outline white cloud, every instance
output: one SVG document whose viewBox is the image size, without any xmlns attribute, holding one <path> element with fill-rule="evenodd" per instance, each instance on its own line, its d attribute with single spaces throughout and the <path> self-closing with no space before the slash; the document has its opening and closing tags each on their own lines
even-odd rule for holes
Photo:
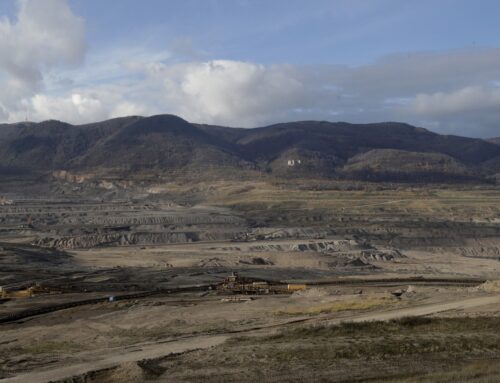
<svg viewBox="0 0 500 383">
<path fill-rule="evenodd" d="M 359 67 L 344 67 L 330 65 L 303 67 L 284 65 L 265 66 L 252 63 L 224 60 L 218 60 L 202 63 L 182 63 L 171 65 L 158 62 L 151 62 L 135 69 L 143 72 L 149 87 L 156 96 L 155 107 L 160 110 L 178 114 L 191 121 L 251 127 L 264 124 L 288 120 L 313 119 L 335 119 L 356 122 L 366 122 L 396 120 L 435 127 L 444 132 L 473 135 L 494 135 L 500 121 L 498 114 L 498 88 L 491 85 L 500 77 L 500 49 L 491 49 L 438 53 L 423 53 L 390 56 L 371 64 Z M 466 121 L 463 115 L 470 112 L 471 119 Z M 486 114 L 477 119 L 479 110 Z"/>
<path fill-rule="evenodd" d="M 22 100 L 23 108 L 9 114 L 11 121 L 17 121 L 24 120 L 27 112 L 29 120 L 36 121 L 41 121 L 50 119 L 54 119 L 76 124 L 94 122 L 111 118 L 132 115 L 146 115 L 160 112 L 149 108 L 140 102 L 127 100 L 124 96 L 131 90 L 130 86 L 105 84 L 105 85 L 83 88 L 76 88 L 70 93 L 66 95 L 51 95 L 40 93 L 28 99 Z"/>
<path fill-rule="evenodd" d="M 412 102 L 411 107 L 415 113 L 427 116 L 434 115 L 444 115 L 461 113 L 480 112 L 485 112 L 491 109 L 496 110 L 500 110 L 500 88 L 492 88 L 488 89 L 483 87 L 475 86 L 470 86 L 451 92 L 439 92 L 431 94 L 418 94 Z"/>
<path fill-rule="evenodd" d="M 120 80 L 111 79 L 98 85 L 79 86 L 72 89 L 66 95 L 37 97 L 30 101 L 34 119 L 55 118 L 77 123 L 125 115 L 168 113 L 176 114 L 190 121 L 234 126 L 253 127 L 281 121 L 312 119 L 339 120 L 355 122 L 366 122 L 395 120 L 409 122 L 444 132 L 476 136 L 498 135 L 499 114 L 498 101 L 499 87 L 493 86 L 495 78 L 500 78 L 500 73 L 490 61 L 495 61 L 497 49 L 493 52 L 484 51 L 484 57 L 474 57 L 472 65 L 465 53 L 454 56 L 457 60 L 451 68 L 444 70 L 445 59 L 438 55 L 417 55 L 420 59 L 413 59 L 411 67 L 396 59 L 397 63 L 386 59 L 368 66 L 354 68 L 331 66 L 300 67 L 288 65 L 275 65 L 267 66 L 254 63 L 226 60 L 217 60 L 205 62 L 169 63 L 168 55 L 145 54 L 133 60 L 124 60 L 120 54 Z M 74 102 L 72 94 L 82 95 L 82 106 Z M 452 88 L 453 84 L 463 85 L 458 91 Z M 476 74 L 482 70 L 490 74 Z"/>
<path fill-rule="evenodd" d="M 303 106 L 304 98 L 307 94 L 307 85 L 303 81 L 301 73 L 289 66 L 274 66 L 268 67 L 252 63 L 224 60 L 217 60 L 203 63 L 179 64 L 172 67 L 167 67 L 162 71 L 149 74 L 155 79 L 162 79 L 164 85 L 165 103 L 175 112 L 193 121 L 251 127 L 257 124 L 267 122 L 271 119 L 282 118 L 293 108 Z"/>
<path fill-rule="evenodd" d="M 395 97 L 414 96 L 418 93 L 432 93 L 440 91 L 449 91 L 468 86 L 489 83 L 500 78 L 500 47 L 490 49 L 477 49 L 446 52 L 411 52 L 404 54 L 397 54 L 386 56 L 374 63 L 352 68 L 348 67 L 338 68 L 331 76 L 332 80 L 354 93 L 361 93 L 367 96 Z"/>
<path fill-rule="evenodd" d="M 405 107 L 406 115 L 424 119 L 428 125 L 433 127 L 437 130 L 455 134 L 466 134 L 485 137 L 498 136 L 500 133 L 500 87 L 496 86 L 470 86 L 448 92 L 438 92 L 430 94 L 419 94 Z"/>
<path fill-rule="evenodd" d="M 145 106 L 135 103 L 128 101 L 121 101 L 113 108 L 109 114 L 109 117 L 113 118 L 117 117 L 130 116 L 134 116 L 147 114 L 147 109 Z"/>
<path fill-rule="evenodd" d="M 35 119 L 40 120 L 55 119 L 74 122 L 84 122 L 90 120 L 97 121 L 108 117 L 108 113 L 105 107 L 102 103 L 96 96 L 73 93 L 68 98 L 60 97 L 51 97 L 41 94 L 34 96 L 31 101 L 32 112 Z"/>
<path fill-rule="evenodd" d="M 0 19 L 0 71 L 3 90 L 0 94 L 0 100 L 10 112 L 14 112 L 22 106 L 22 98 L 30 96 L 43 89 L 44 76 L 54 68 L 59 68 L 64 65 L 74 65 L 82 62 L 85 51 L 84 28 L 84 21 L 72 13 L 65 0 L 18 0 L 18 11 L 16 20 Z"/>
</svg>

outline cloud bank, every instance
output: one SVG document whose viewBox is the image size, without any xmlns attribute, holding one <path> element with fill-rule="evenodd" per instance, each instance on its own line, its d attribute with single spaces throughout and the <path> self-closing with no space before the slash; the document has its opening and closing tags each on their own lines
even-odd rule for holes
<svg viewBox="0 0 500 383">
<path fill-rule="evenodd" d="M 85 22 L 72 12 L 65 0 L 20 0 L 17 17 L 14 21 L 3 18 L 0 23 L 0 121 L 18 121 L 23 119 L 27 110 L 31 120 L 58 119 L 75 123 L 82 123 L 125 115 L 174 113 L 190 121 L 241 127 L 252 127 L 290 120 L 320 119 L 333 121 L 368 122 L 394 120 L 408 122 L 442 132 L 474 136 L 500 136 L 500 48 L 476 49 L 448 52 L 425 52 L 391 55 L 372 63 L 356 67 L 332 65 L 298 66 L 283 64 L 270 65 L 232 60 L 207 59 L 208 53 L 198 54 L 188 38 L 178 39 L 168 52 L 139 52 L 130 48 L 107 52 L 102 65 L 83 64 L 85 52 Z"/>
<path fill-rule="evenodd" d="M 11 112 L 16 112 L 27 98 L 43 90 L 44 84 L 44 76 L 48 73 L 63 66 L 80 64 L 84 58 L 85 46 L 84 21 L 72 13 L 65 0 L 18 0 L 18 11 L 16 20 L 0 19 L 0 83 L 2 87 L 0 94 L 0 116 L 10 115 Z"/>
</svg>

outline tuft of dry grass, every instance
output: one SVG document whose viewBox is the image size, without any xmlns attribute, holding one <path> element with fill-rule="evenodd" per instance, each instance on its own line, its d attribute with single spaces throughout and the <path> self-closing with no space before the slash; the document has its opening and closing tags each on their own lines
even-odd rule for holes
<svg viewBox="0 0 500 383">
<path fill-rule="evenodd" d="M 47 341 L 45 342 L 36 342 L 29 346 L 24 346 L 19 349 L 19 353 L 26 354 L 57 354 L 77 351 L 82 350 L 82 346 L 77 343 L 69 341 Z"/>
<path fill-rule="evenodd" d="M 345 299 L 331 303 L 312 306 L 305 308 L 300 308 L 296 309 L 292 308 L 278 311 L 274 314 L 280 316 L 297 315 L 315 315 L 346 311 L 367 310 L 384 306 L 391 306 L 397 304 L 398 302 L 395 298 L 388 296 L 362 296 L 352 299 Z"/>
<path fill-rule="evenodd" d="M 500 382 L 500 360 L 496 359 L 492 360 L 485 360 L 472 362 L 457 366 L 451 370 L 439 372 L 429 373 L 421 375 L 406 377 L 390 378 L 386 378 L 382 380 L 376 380 L 372 383 L 441 383 L 496 383 Z"/>
<path fill-rule="evenodd" d="M 260 336 L 244 336 L 230 339 L 220 346 L 191 355 L 183 355 L 170 359 L 165 366 L 173 377 L 179 377 L 179 381 L 200 381 L 215 383 L 223 381 L 236 381 L 247 383 L 258 381 L 269 382 L 351 382 L 456 383 L 491 383 L 500 381 L 500 336 L 498 332 L 500 317 L 451 318 L 409 317 L 397 320 L 350 323 L 328 326 L 301 326 L 284 329 L 274 335 Z"/>
</svg>

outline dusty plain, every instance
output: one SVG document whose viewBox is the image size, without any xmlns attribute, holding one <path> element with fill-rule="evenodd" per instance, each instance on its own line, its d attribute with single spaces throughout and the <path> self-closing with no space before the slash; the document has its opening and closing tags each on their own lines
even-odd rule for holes
<svg viewBox="0 0 500 383">
<path fill-rule="evenodd" d="M 140 182 L 109 180 L 95 184 L 65 181 L 24 185 L 20 179 L 0 185 L 0 283 L 5 293 L 0 305 L 0 382 L 253 382 L 257 381 L 326 382 L 497 382 L 500 378 L 500 191 L 496 185 L 412 185 L 303 180 L 277 182 L 263 177 L 255 181 Z M 307 289 L 285 294 L 242 295 L 216 289 L 233 271 L 246 278 L 282 284 L 305 284 Z"/>
</svg>

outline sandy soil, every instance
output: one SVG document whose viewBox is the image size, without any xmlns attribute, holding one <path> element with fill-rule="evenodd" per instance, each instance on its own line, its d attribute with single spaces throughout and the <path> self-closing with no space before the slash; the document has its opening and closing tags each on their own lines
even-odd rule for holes
<svg viewBox="0 0 500 383">
<path fill-rule="evenodd" d="M 181 381 L 199 381 L 201 377 L 184 373 L 182 363 L 213 373 L 224 382 L 224 373 L 238 368 L 230 365 L 219 371 L 211 363 L 211 350 L 218 350 L 219 363 L 232 359 L 224 354 L 238 337 L 271 336 L 285 329 L 298 329 L 349 322 L 384 321 L 410 316 L 462 318 L 500 317 L 500 260 L 499 193 L 494 188 L 452 187 L 415 188 L 409 185 L 382 188 L 375 184 L 361 190 L 311 189 L 306 181 L 301 187 L 262 182 L 257 185 L 215 184 L 193 190 L 193 186 L 168 185 L 168 194 L 106 202 L 66 196 L 60 201 L 22 200 L 0 209 L 0 285 L 15 292 L 37 284 L 47 288 L 29 298 L 12 298 L 0 301 L 0 316 L 75 300 L 143 292 L 159 292 L 145 297 L 88 304 L 0 324 L 0 380 L 7 382 L 44 382 L 77 376 L 75 381 L 102 382 L 91 371 L 107 370 L 105 382 L 142 382 L 154 377 L 138 364 L 150 362 L 165 356 Z M 241 303 L 222 302 L 229 296 L 207 289 L 223 280 L 234 270 L 244 276 L 271 281 L 308 282 L 308 290 L 288 295 L 263 295 Z M 372 340 L 382 351 L 359 367 L 358 379 L 381 366 L 386 338 Z M 419 277 L 488 280 L 486 284 L 463 283 L 431 284 Z M 490 340 L 491 333 L 469 334 L 461 328 L 472 344 Z M 461 334 L 453 333 L 442 337 L 462 351 Z M 491 345 L 485 342 L 478 357 L 497 357 Z M 357 368 L 337 357 L 339 375 Z M 397 360 L 403 370 L 414 371 L 411 357 Z M 259 360 L 252 349 L 240 349 L 246 352 L 240 361 Z M 375 283 L 380 278 L 406 278 L 407 282 Z M 439 368 L 447 364 L 445 357 L 425 364 Z M 329 351 L 329 338 L 315 340 L 325 351 Z M 296 371 L 282 371 L 279 364 L 268 367 L 291 377 Z M 177 287 L 199 287 L 182 293 L 167 292 Z M 343 284 L 313 285 L 324 281 L 350 281 Z M 299 352 L 316 352 L 297 345 Z M 351 343 L 349 333 L 341 342 Z M 395 370 L 388 362 L 384 368 Z M 170 381 L 165 375 L 158 381 Z"/>
<path fill-rule="evenodd" d="M 42 368 L 34 372 L 20 374 L 12 378 L 8 378 L 1 381 L 8 383 L 34 381 L 42 383 L 62 379 L 69 376 L 80 375 L 92 371 L 104 369 L 130 362 L 135 362 L 147 359 L 153 359 L 167 356 L 173 353 L 181 353 L 197 349 L 209 348 L 222 343 L 231 337 L 245 335 L 263 335 L 287 325 L 294 325 L 298 323 L 319 324 L 336 324 L 347 321 L 354 322 L 381 320 L 388 320 L 411 316 L 421 316 L 446 313 L 452 311 L 462 311 L 474 309 L 476 313 L 481 312 L 481 308 L 487 308 L 493 306 L 500 308 L 500 294 L 496 293 L 454 300 L 450 302 L 450 291 L 442 292 L 432 299 L 426 299 L 437 303 L 428 303 L 409 306 L 404 304 L 399 308 L 389 309 L 383 307 L 363 313 L 357 311 L 325 314 L 313 317 L 301 316 L 258 324 L 240 326 L 231 331 L 218 330 L 216 335 L 186 335 L 153 342 L 143 342 L 124 347 L 116 347 L 103 350 L 94 350 L 72 355 L 72 360 L 60 365 L 56 365 L 51 368 Z M 219 316 L 232 320 L 257 314 L 258 311 L 278 307 L 277 302 L 268 302 L 265 299 L 247 304 L 239 304 L 237 311 L 233 310 L 230 304 L 222 305 L 216 302 L 212 303 L 224 309 L 222 314 L 219 309 Z M 138 316 L 137 309 L 131 309 L 132 312 L 122 313 L 122 318 L 115 318 L 114 322 L 122 328 L 131 327 L 134 318 Z M 25 337 L 40 331 L 40 326 L 30 326 L 28 321 Z M 77 319 L 75 328 L 92 327 L 88 320 Z M 109 321 L 110 314 L 98 316 L 102 330 L 107 317 Z M 315 301 L 324 303 L 328 295 L 318 293 Z M 300 300 L 312 297 L 303 296 L 291 298 L 286 297 L 285 300 Z M 58 331 L 63 331 L 67 334 L 70 329 L 64 324 L 64 329 L 58 325 Z M 208 315 L 206 311 L 197 306 L 198 315 Z M 148 316 L 160 317 L 160 312 L 154 313 L 149 310 Z M 9 331 L 6 331 L 6 339 L 9 339 Z M 378 293 L 371 293 L 371 298 Z M 93 329 L 98 330 L 94 323 Z M 247 308 L 252 305 L 257 307 Z M 48 322 L 48 317 L 43 320 Z M 299 306 L 304 307 L 304 303 Z M 81 332 L 80 337 L 84 336 Z"/>
</svg>

